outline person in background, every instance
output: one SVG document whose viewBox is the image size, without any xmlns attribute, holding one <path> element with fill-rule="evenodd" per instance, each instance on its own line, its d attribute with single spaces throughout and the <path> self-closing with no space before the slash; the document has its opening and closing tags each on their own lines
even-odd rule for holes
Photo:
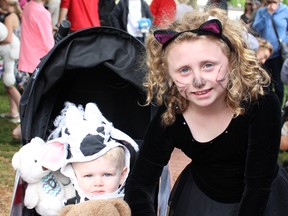
<svg viewBox="0 0 288 216">
<path fill-rule="evenodd" d="M 111 15 L 112 26 L 114 27 L 125 31 L 132 35 L 138 39 L 142 42 L 144 42 L 145 35 L 141 32 L 141 28 L 139 27 L 139 23 L 143 18 L 146 19 L 150 19 L 152 23 L 153 18 L 148 5 L 144 0 L 120 0 L 116 6 L 114 8 Z"/>
<path fill-rule="evenodd" d="M 174 22 L 169 29 L 157 30 L 147 37 L 146 45 L 148 70 L 144 85 L 147 90 L 147 105 L 154 102 L 160 107 L 148 127 L 133 169 L 129 175 L 127 181 L 124 198 L 129 205 L 133 216 L 156 216 L 153 195 L 163 168 L 168 162 L 174 148 L 180 148 L 192 161 L 180 175 L 171 192 L 168 209 L 168 215 L 181 216 L 218 216 L 226 216 L 269 215 L 286 216 L 288 211 L 288 175 L 277 163 L 280 139 L 281 121 L 281 107 L 276 94 L 267 87 L 270 83 L 270 75 L 259 65 L 254 51 L 249 48 L 242 34 L 246 29 L 242 21 L 229 19 L 225 10 L 213 7 L 203 12 L 194 11 L 184 15 L 181 20 Z"/>
<path fill-rule="evenodd" d="M 26 73 L 32 75 L 37 66 L 40 62 L 40 59 L 46 55 L 51 49 L 54 45 L 53 30 L 50 12 L 43 6 L 49 1 L 47 0 L 31 0 L 25 4 L 22 16 L 21 28 L 20 49 L 20 53 L 18 65 L 18 70 L 22 73 Z M 21 129 L 19 124 L 13 131 L 12 135 L 19 138 L 21 137 Z"/>
<path fill-rule="evenodd" d="M 257 35 L 257 31 L 256 33 L 254 29 L 253 30 L 253 25 L 252 25 L 254 22 L 257 10 L 263 6 L 263 5 L 260 1 L 256 0 L 252 1 L 253 14 L 252 15 L 250 26 L 250 30 L 253 34 Z"/>
<path fill-rule="evenodd" d="M 15 13 L 17 10 L 13 8 L 18 8 L 18 2 L 10 0 L 0 0 L 0 4 L 2 11 L 3 17 L 4 19 L 0 21 L 3 22 L 7 28 L 8 32 L 6 39 L 0 42 L 0 46 L 1 45 L 11 44 L 13 40 L 18 40 L 17 46 L 12 48 L 17 50 L 10 51 L 16 54 L 13 60 L 14 61 L 8 60 L 14 63 L 10 65 L 6 64 L 4 59 L 4 65 L 3 82 L 5 87 L 6 93 L 9 99 L 9 112 L 0 114 L 0 118 L 10 118 L 10 122 L 17 124 L 20 123 L 19 108 L 20 99 L 21 95 L 15 85 L 16 83 L 16 79 L 14 71 L 15 71 L 17 60 L 15 60 L 19 58 L 19 39 L 17 35 L 19 36 L 20 28 L 20 21 L 21 11 L 17 14 Z"/>
<path fill-rule="evenodd" d="M 152 0 L 151 4 L 150 5 L 150 10 L 154 18 L 152 25 L 157 28 L 165 28 L 173 22 L 175 18 L 176 10 L 176 4 L 174 0 Z"/>
<path fill-rule="evenodd" d="M 175 20 L 177 20 L 181 18 L 186 12 L 191 12 L 193 10 L 192 6 L 188 5 L 188 0 L 178 0 L 179 3 L 176 6 L 176 11 Z"/>
<path fill-rule="evenodd" d="M 245 4 L 244 8 L 244 12 L 240 17 L 240 18 L 247 26 L 248 28 L 250 25 L 252 20 L 253 12 L 253 6 L 252 2 L 248 1 L 246 1 Z"/>
<path fill-rule="evenodd" d="M 115 0 L 99 0 L 98 8 L 100 21 L 101 26 L 112 26 L 111 19 L 111 14 L 115 6 Z"/>
<path fill-rule="evenodd" d="M 18 0 L 20 6 L 22 10 L 23 10 L 23 9 L 25 5 L 28 1 L 29 0 Z"/>
<path fill-rule="evenodd" d="M 23 11 L 22 20 L 21 32 L 20 49 L 20 54 L 18 68 L 20 71 L 32 74 L 36 68 L 36 66 L 40 63 L 40 59 L 46 55 L 51 49 L 54 45 L 53 31 L 51 17 L 50 12 L 43 6 L 50 0 L 30 0 L 25 6 Z"/>
<path fill-rule="evenodd" d="M 255 19 L 252 25 L 254 31 L 262 38 L 268 41 L 273 47 L 274 52 L 270 57 L 265 63 L 264 66 L 271 74 L 272 79 L 272 83 L 271 87 L 275 90 L 281 104 L 283 104 L 284 92 L 284 86 L 281 80 L 280 75 L 283 63 L 283 60 L 281 56 L 280 49 L 280 45 L 275 31 L 273 27 L 273 21 L 277 32 L 281 40 L 288 43 L 288 33 L 287 35 L 288 27 L 288 6 L 280 2 L 280 0 L 267 0 L 267 6 L 258 9 L 256 13 Z"/>
<path fill-rule="evenodd" d="M 282 127 L 281 131 L 281 135 L 280 150 L 284 151 L 288 151 L 288 121 L 285 121 Z"/>
<path fill-rule="evenodd" d="M 259 46 L 256 52 L 257 59 L 260 64 L 263 65 L 266 61 L 272 54 L 273 52 L 273 48 L 271 44 L 266 40 L 265 40 L 262 38 L 257 38 L 259 45 Z"/>
<path fill-rule="evenodd" d="M 53 26 L 56 26 L 58 24 L 58 20 L 60 11 L 60 4 L 61 0 L 49 0 L 47 4 L 49 12 L 51 13 L 51 18 Z"/>
<path fill-rule="evenodd" d="M 228 7 L 227 0 L 208 0 L 207 2 L 207 6 L 209 7 L 211 6 L 220 8 L 226 11 L 227 13 L 228 11 Z"/>
<path fill-rule="evenodd" d="M 71 28 L 69 29 L 73 32 L 86 28 L 97 26 L 100 26 L 100 23 L 98 7 L 98 0 L 61 0 L 60 8 L 60 12 L 58 22 L 58 27 L 63 19 L 67 19 L 71 24 Z"/>
</svg>

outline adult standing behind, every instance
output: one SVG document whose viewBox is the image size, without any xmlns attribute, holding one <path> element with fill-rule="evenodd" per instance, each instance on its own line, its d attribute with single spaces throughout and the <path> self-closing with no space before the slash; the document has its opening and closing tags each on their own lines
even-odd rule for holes
<svg viewBox="0 0 288 216">
<path fill-rule="evenodd" d="M 246 1 L 245 4 L 244 8 L 244 12 L 240 17 L 241 20 L 246 24 L 247 24 L 247 27 L 249 27 L 251 23 L 253 14 L 253 5 L 251 1 Z"/>
<path fill-rule="evenodd" d="M 113 10 L 111 16 L 112 26 L 116 28 L 121 29 L 127 32 L 137 38 L 141 41 L 144 42 L 144 37 L 139 26 L 139 21 L 143 18 L 149 18 L 152 23 L 153 18 L 148 5 L 144 0 L 120 0 Z"/>
<path fill-rule="evenodd" d="M 6 93 L 9 99 L 9 112 L 0 114 L 0 118 L 11 118 L 11 122 L 15 123 L 19 123 L 20 119 L 19 114 L 20 93 L 15 86 L 16 80 L 14 71 L 16 62 L 19 57 L 19 38 L 18 38 L 20 30 L 20 17 L 21 11 L 18 16 L 15 12 L 12 12 L 14 7 L 17 7 L 18 2 L 10 0 L 0 0 L 3 17 L 4 19 L 0 21 L 4 23 L 8 30 L 8 34 L 4 41 L 0 41 L 0 45 L 14 44 L 12 40 L 16 40 L 17 42 L 14 41 L 14 43 L 18 45 L 12 48 L 11 53 L 13 52 L 13 60 L 11 57 L 12 54 L 4 57 L 4 65 L 3 82 L 5 87 Z"/>
<path fill-rule="evenodd" d="M 98 8 L 100 21 L 101 26 L 110 26 L 112 25 L 111 20 L 111 14 L 115 6 L 115 0 L 99 0 Z"/>
<path fill-rule="evenodd" d="M 32 74 L 40 62 L 40 59 L 46 55 L 54 45 L 53 30 L 51 19 L 51 13 L 43 6 L 50 0 L 31 0 L 25 4 L 22 15 L 21 31 L 20 46 L 20 53 L 18 65 L 18 70 L 24 73 Z M 20 125 L 13 130 L 12 134 L 16 137 L 21 137 Z"/>
<path fill-rule="evenodd" d="M 51 17 L 53 26 L 56 26 L 58 24 L 58 20 L 60 11 L 60 4 L 61 0 L 49 0 L 47 5 L 48 7 L 49 12 L 51 13 Z"/>
<path fill-rule="evenodd" d="M 228 7 L 227 0 L 208 0 L 206 5 L 209 6 L 217 7 L 223 9 L 227 12 L 228 12 Z"/>
<path fill-rule="evenodd" d="M 226 12 L 218 8 L 211 8 L 204 12 L 196 12 L 186 13 L 180 21 L 175 21 L 168 30 L 158 30 L 148 37 L 146 42 L 148 73 L 144 85 L 147 90 L 147 104 L 156 102 L 159 107 L 158 111 L 148 127 L 133 169 L 128 178 L 125 190 L 125 199 L 131 208 L 133 216 L 156 216 L 153 203 L 154 192 L 163 168 L 168 162 L 174 148 L 180 148 L 192 161 L 182 172 L 173 189 L 170 199 L 170 215 L 178 216 L 257 216 L 269 215 L 286 216 L 288 211 L 288 175 L 277 163 L 280 139 L 281 119 L 281 109 L 276 94 L 268 88 L 270 80 L 269 74 L 259 65 L 254 51 L 250 50 L 243 36 L 244 27 L 242 21 L 229 19 Z"/>
<path fill-rule="evenodd" d="M 280 53 L 280 46 L 275 32 L 273 27 L 272 18 L 274 21 L 276 30 L 278 34 L 282 41 L 288 42 L 288 37 L 287 33 L 288 29 L 288 7 L 282 3 L 278 0 L 267 0 L 267 6 L 258 9 L 256 13 L 255 19 L 252 26 L 254 30 L 258 33 L 260 37 L 270 42 L 273 47 L 274 52 L 270 57 L 265 63 L 264 67 L 271 73 L 272 81 L 271 89 L 273 87 L 279 99 L 282 105 L 284 94 L 284 86 L 281 80 L 280 74 L 283 63 L 283 60 Z"/>
<path fill-rule="evenodd" d="M 97 26 L 100 26 L 100 22 L 98 8 L 98 0 L 61 0 L 60 9 L 60 13 L 58 21 L 58 25 L 62 20 L 66 18 L 71 23 L 71 27 L 70 29 L 72 32 L 86 28 Z"/>
<path fill-rule="evenodd" d="M 20 45 L 20 54 L 18 68 L 20 71 L 32 74 L 37 66 L 40 62 L 40 59 L 46 55 L 54 45 L 53 31 L 50 12 L 43 5 L 50 0 L 32 0 L 25 4 L 22 16 L 21 34 Z"/>
<path fill-rule="evenodd" d="M 150 10 L 154 18 L 153 22 L 152 24 L 157 27 L 160 28 L 165 28 L 173 22 L 175 18 L 176 10 L 176 4 L 174 0 L 152 0 L 151 4 L 150 5 Z"/>
</svg>

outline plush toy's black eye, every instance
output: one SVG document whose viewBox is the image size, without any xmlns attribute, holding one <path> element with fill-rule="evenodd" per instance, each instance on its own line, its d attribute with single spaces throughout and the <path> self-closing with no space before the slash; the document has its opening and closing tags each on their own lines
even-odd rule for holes
<svg viewBox="0 0 288 216">
<path fill-rule="evenodd" d="M 37 163 L 37 160 L 34 160 L 35 163 Z"/>
</svg>

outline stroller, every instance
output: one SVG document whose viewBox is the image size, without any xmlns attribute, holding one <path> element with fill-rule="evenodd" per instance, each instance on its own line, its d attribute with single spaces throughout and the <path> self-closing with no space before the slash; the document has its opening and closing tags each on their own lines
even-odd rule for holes
<svg viewBox="0 0 288 216">
<path fill-rule="evenodd" d="M 134 139 L 137 144 L 141 145 L 145 131 L 157 107 L 149 106 L 142 106 L 145 102 L 145 94 L 142 85 L 146 70 L 141 63 L 145 49 L 143 44 L 135 38 L 123 31 L 109 27 L 94 27 L 73 33 L 62 40 L 43 58 L 35 70 L 22 96 L 20 104 L 21 116 L 22 144 L 24 145 L 32 140 L 31 139 L 37 136 L 46 140 L 53 127 L 53 122 L 55 118 L 63 108 L 66 101 L 85 106 L 86 102 L 95 102 L 103 114 L 115 126 Z M 23 199 L 25 187 L 25 182 L 17 175 L 15 179 L 14 195 L 11 210 L 11 215 L 38 215 L 33 208 L 31 211 L 23 206 Z"/>
</svg>

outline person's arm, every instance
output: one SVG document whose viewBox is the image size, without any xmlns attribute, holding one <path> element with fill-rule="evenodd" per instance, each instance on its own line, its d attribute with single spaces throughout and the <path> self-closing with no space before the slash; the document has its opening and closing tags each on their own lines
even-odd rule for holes
<svg viewBox="0 0 288 216">
<path fill-rule="evenodd" d="M 265 28 L 266 24 L 268 21 L 266 19 L 265 13 L 267 14 L 268 12 L 264 10 L 264 8 L 262 9 L 258 9 L 256 13 L 255 18 L 252 24 L 252 28 L 258 33 L 260 34 L 263 30 Z"/>
<path fill-rule="evenodd" d="M 144 139 L 144 142 L 141 147 L 135 164 L 127 180 L 125 187 L 125 195 L 124 199 L 129 205 L 131 209 L 133 216 L 156 216 L 156 212 L 154 203 L 157 198 L 156 193 L 156 188 L 159 183 L 159 179 L 161 175 L 163 167 L 168 163 L 173 148 L 168 140 L 169 140 L 169 134 L 162 126 L 160 122 L 160 116 L 159 112 L 155 117 L 150 124 Z"/>
<path fill-rule="evenodd" d="M 287 151 L 288 149 L 288 121 L 287 121 L 283 124 L 281 132 L 281 136 L 280 149 L 280 150 L 285 151 Z"/>
<path fill-rule="evenodd" d="M 58 21 L 58 25 L 60 24 L 62 20 L 66 19 L 69 9 L 70 5 L 70 0 L 61 0 L 60 5 L 60 9 Z"/>
<path fill-rule="evenodd" d="M 65 19 L 68 13 L 68 8 L 61 8 L 59 13 L 58 24 L 59 26 L 61 22 L 61 21 Z"/>
<path fill-rule="evenodd" d="M 288 135 L 282 135 L 281 137 L 280 150 L 285 151 L 287 151 L 288 149 Z"/>
<path fill-rule="evenodd" d="M 277 160 L 279 151 L 281 124 L 281 110 L 279 101 L 276 95 L 273 92 L 261 99 L 252 106 L 249 111 L 249 133 L 245 166 L 244 180 L 245 186 L 243 195 L 240 204 L 238 216 L 254 216 L 263 215 L 268 201 L 271 189 L 271 186 L 277 170 Z"/>
<path fill-rule="evenodd" d="M 2 41 L 1 40 L 0 45 L 10 44 L 12 42 L 13 34 L 13 24 L 15 21 L 16 18 L 18 21 L 18 18 L 16 14 L 15 13 L 11 13 L 10 15 L 5 18 L 5 22 L 4 23 L 7 29 L 8 33 L 7 37 Z"/>
</svg>

